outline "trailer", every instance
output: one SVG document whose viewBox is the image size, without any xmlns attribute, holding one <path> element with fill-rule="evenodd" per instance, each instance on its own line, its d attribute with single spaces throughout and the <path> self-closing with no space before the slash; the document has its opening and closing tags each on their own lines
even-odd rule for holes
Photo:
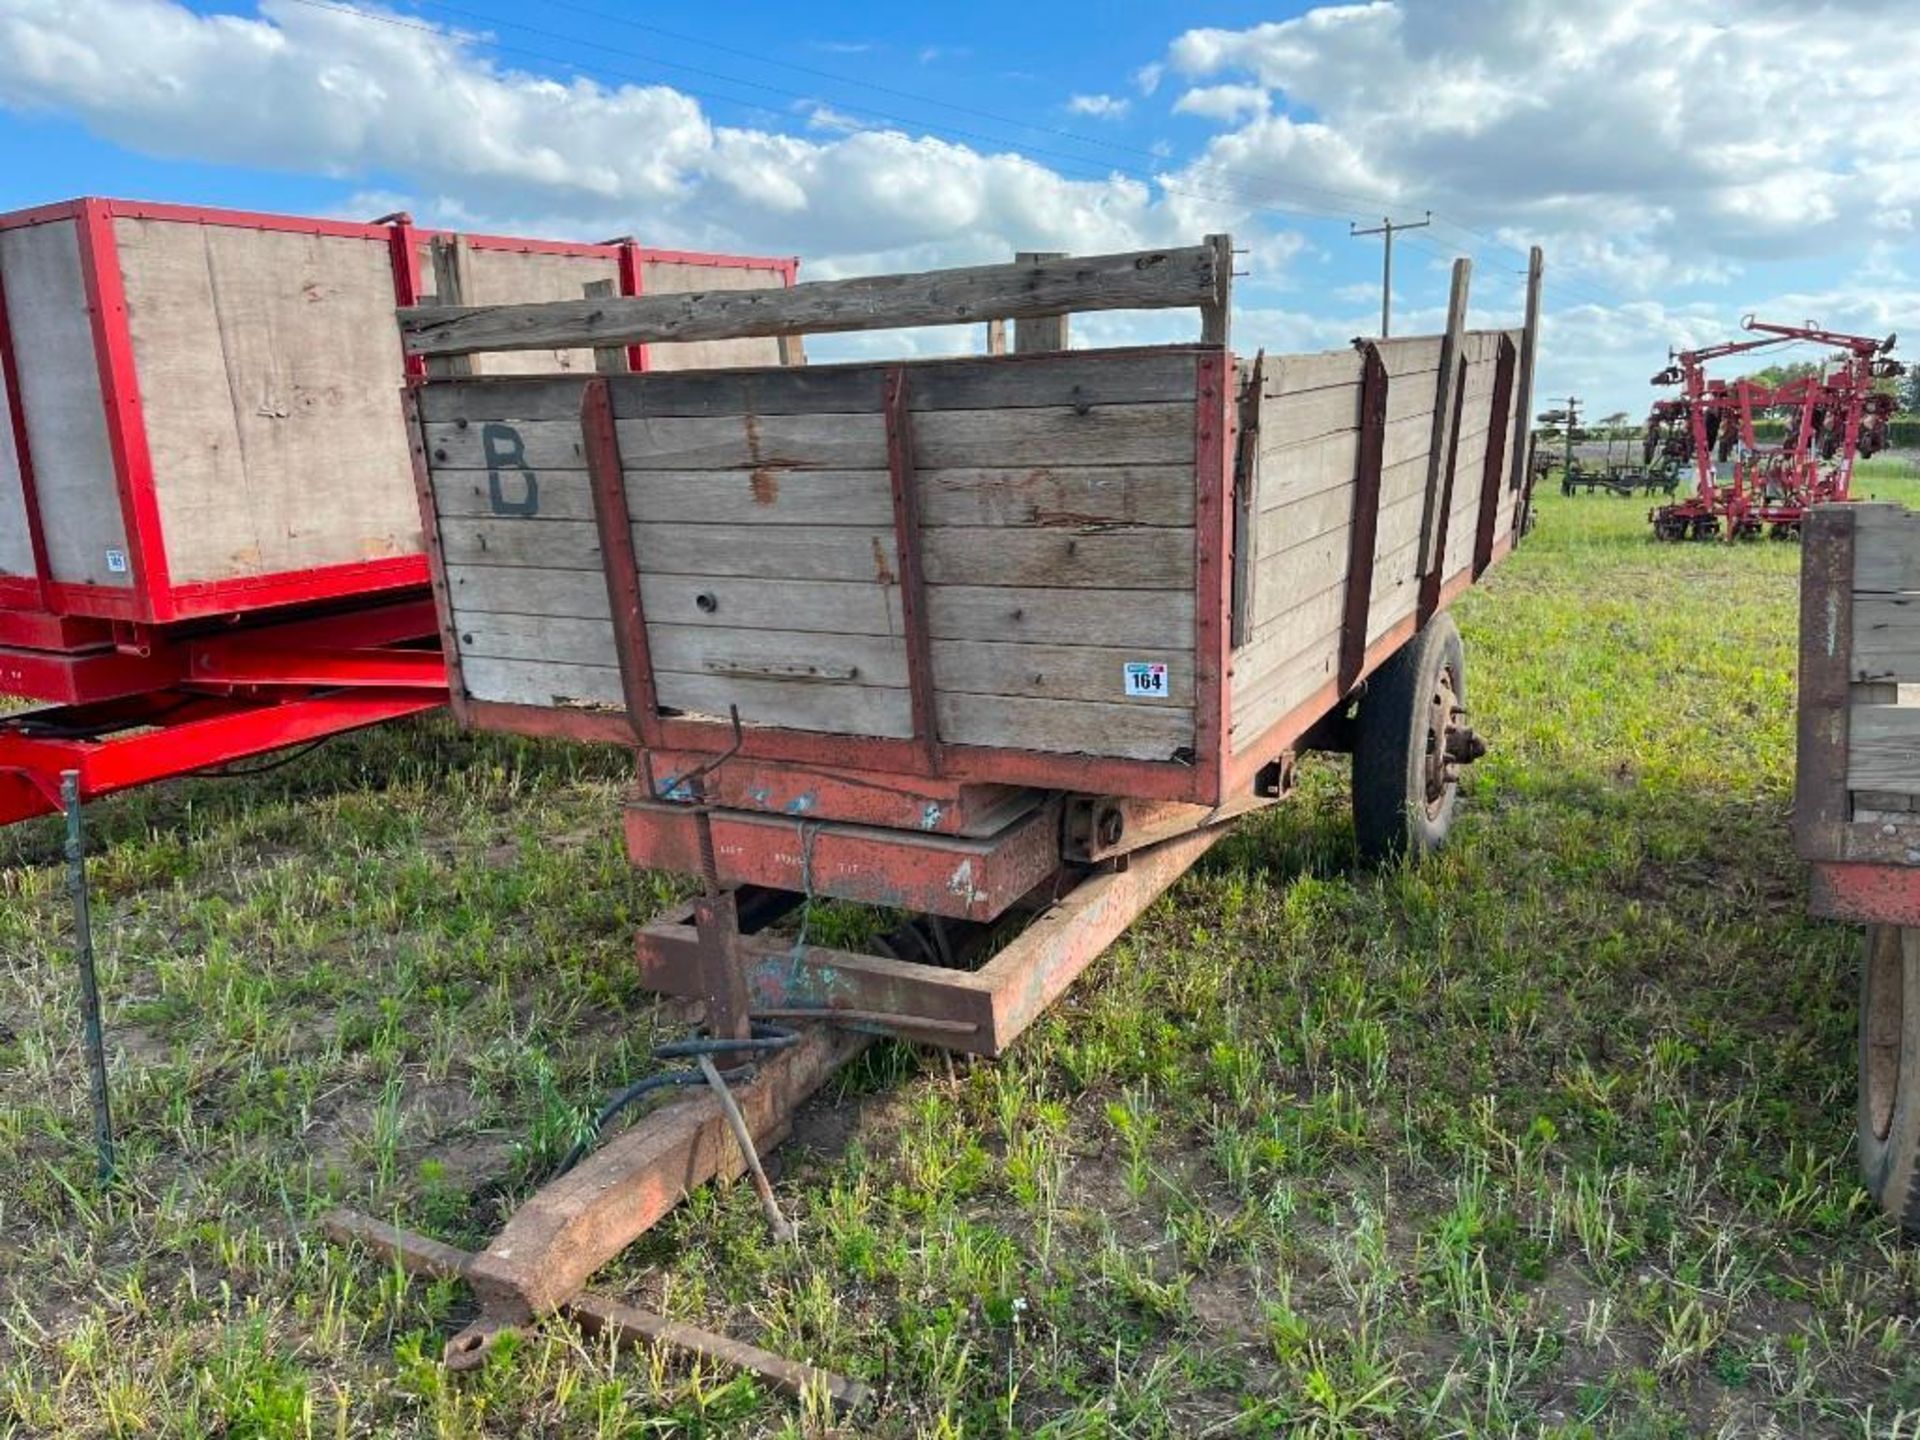
<svg viewBox="0 0 1920 1440">
<path fill-rule="evenodd" d="M 476 1255 L 341 1213 L 328 1226 L 423 1271 L 466 1278 L 482 1314 L 446 1348 L 450 1366 L 476 1365 L 504 1331 L 562 1311 L 614 1333 L 674 1342 L 852 1402 L 860 1387 L 631 1310 L 582 1292 L 592 1274 L 704 1179 L 757 1167 L 806 1097 L 876 1034 L 987 1057 L 1001 1054 L 1149 904 L 1247 813 L 1283 800 L 1305 749 L 1352 753 L 1356 834 L 1367 855 L 1424 854 L 1446 838 L 1462 767 L 1485 749 L 1470 726 L 1465 653 L 1446 606 L 1511 550 L 1530 500 L 1527 426 L 1541 265 L 1535 250 L 1523 331 L 1467 329 L 1468 264 L 1456 263 L 1447 332 L 1306 355 L 1237 357 L 1226 344 L 1232 246 L 1219 235 L 1195 247 L 799 285 L 785 292 L 403 311 L 408 352 L 442 363 L 507 348 L 590 346 L 613 358 L 605 374 L 530 378 L 432 377 L 410 390 L 415 462 L 456 715 L 473 728 L 625 744 L 638 759 L 623 826 L 632 863 L 699 877 L 698 897 L 639 931 L 636 961 L 651 990 L 701 1002 L 704 1030 L 656 1053 L 670 1067 L 613 1097 L 565 1167 Z M 1012 320 L 1014 353 L 904 362 L 641 375 L 618 365 L 624 345 Z M 1063 348 L 1071 312 L 1197 307 L 1201 342 L 1106 350 Z M 889 907 L 899 922 L 870 952 L 811 941 L 809 906 L 825 896 Z M 593 1149 L 632 1101 L 664 1090 L 681 1096 Z"/>
<path fill-rule="evenodd" d="M 0 722 L 0 825 L 59 808 L 63 774 L 75 773 L 81 800 L 439 706 L 446 696 L 400 391 L 425 363 L 404 357 L 392 319 L 395 306 L 428 303 L 458 287 L 466 299 L 497 302 L 791 285 L 795 261 L 659 251 L 628 240 L 592 245 L 424 230 L 399 213 L 368 224 L 86 197 L 0 216 L 0 694 L 43 702 Z M 777 342 L 749 340 L 704 347 L 637 348 L 626 360 L 636 370 L 776 361 Z M 478 374 L 591 371 L 593 353 L 551 348 L 483 358 Z"/>
<path fill-rule="evenodd" d="M 1864 1184 L 1877 1202 L 1909 1232 L 1920 1233 L 1920 939 L 1920 512 L 1878 501 L 1813 507 L 1803 525 L 1796 788 L 1793 814 L 1796 850 L 1809 865 L 1812 913 L 1865 926 L 1860 995 L 1858 1148 Z"/>
</svg>

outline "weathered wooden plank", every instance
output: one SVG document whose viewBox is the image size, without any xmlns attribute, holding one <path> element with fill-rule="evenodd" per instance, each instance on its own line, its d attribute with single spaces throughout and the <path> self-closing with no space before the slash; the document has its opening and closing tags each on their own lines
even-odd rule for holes
<svg viewBox="0 0 1920 1440">
<path fill-rule="evenodd" d="M 508 469 L 496 471 L 435 468 L 431 477 L 437 515 L 446 518 L 522 518 L 544 520 L 593 520 L 593 504 L 586 471 L 560 469 L 537 472 Z"/>
<path fill-rule="evenodd" d="M 1262 491 L 1259 502 L 1264 512 L 1336 486 L 1349 489 L 1356 481 L 1359 450 L 1359 431 L 1352 428 L 1286 447 L 1263 448 L 1260 459 Z"/>
<path fill-rule="evenodd" d="M 1388 339 L 1376 342 L 1385 368 L 1390 380 L 1396 380 L 1405 375 L 1421 371 L 1431 372 L 1438 369 L 1443 340 L 1440 335 Z"/>
<path fill-rule="evenodd" d="M 629 511 L 636 522 L 744 525 L 779 525 L 796 524 L 890 526 L 893 509 L 886 470 L 785 471 L 768 467 L 756 470 L 630 471 L 626 478 Z M 743 532 L 739 544 L 756 543 Z"/>
<path fill-rule="evenodd" d="M 922 523 L 931 526 L 1191 526 L 1194 518 L 1195 477 L 1190 465 L 1037 465 L 924 470 L 917 473 Z"/>
<path fill-rule="evenodd" d="M 1356 383 L 1294 394 L 1263 402 L 1261 413 L 1261 452 L 1263 465 L 1272 452 L 1325 436 L 1355 431 L 1358 427 L 1360 386 Z"/>
<path fill-rule="evenodd" d="M 1427 417 L 1429 425 L 1434 411 L 1435 392 L 1439 373 L 1436 369 L 1427 369 L 1396 376 L 1390 384 L 1387 409 L 1388 425 L 1417 416 Z"/>
<path fill-rule="evenodd" d="M 1850 708 L 1846 782 L 1851 790 L 1872 790 L 1907 795 L 1920 794 L 1920 706 L 1893 704 L 1857 704 Z"/>
<path fill-rule="evenodd" d="M 884 417 L 877 412 L 869 414 L 823 415 L 744 415 L 643 418 L 619 421 L 616 427 L 625 470 L 759 469 L 806 470 L 886 470 L 887 460 Z"/>
<path fill-rule="evenodd" d="M 517 568 L 451 563 L 446 566 L 448 590 L 456 614 L 485 613 L 588 618 L 610 622 L 610 609 L 604 575 L 600 570 Z"/>
<path fill-rule="evenodd" d="M 665 623 L 758 629 L 780 629 L 850 635 L 898 635 L 904 632 L 897 587 L 870 581 L 769 580 L 726 576 L 682 576 L 641 574 L 641 600 L 650 625 Z"/>
<path fill-rule="evenodd" d="M 546 473 L 551 470 L 585 470 L 585 449 L 579 420 L 533 421 L 500 418 L 426 423 L 422 428 L 428 459 L 435 470 L 482 470 Z"/>
<path fill-rule="evenodd" d="M 1284 506 L 1266 510 L 1260 517 L 1257 527 L 1256 554 L 1264 556 L 1281 551 L 1348 524 L 1352 519 L 1353 493 L 1351 487 L 1342 485 L 1329 488 Z"/>
<path fill-rule="evenodd" d="M 592 521 L 442 518 L 439 527 L 443 563 L 501 568 L 532 567 L 547 570 L 574 569 L 599 573 L 601 562 L 597 528 Z"/>
<path fill-rule="evenodd" d="M 1344 575 L 1338 575 L 1316 590 L 1303 584 L 1299 597 L 1287 608 L 1268 617 L 1254 636 L 1251 651 L 1235 663 L 1236 696 L 1257 693 L 1268 675 L 1286 663 L 1309 640 L 1338 629 L 1343 618 Z"/>
<path fill-rule="evenodd" d="M 898 689 L 907 686 L 906 653 L 901 637 L 732 626 L 649 623 L 649 652 L 657 671 L 720 677 L 851 684 Z"/>
<path fill-rule="evenodd" d="M 1891 503 L 1868 503 L 1855 505 L 1855 562 L 1853 590 L 1856 595 L 1920 590 L 1920 513 Z"/>
<path fill-rule="evenodd" d="M 937 692 L 1020 696 L 1147 705 L 1193 705 L 1192 650 L 1145 650 L 1108 647 L 986 643 L 970 641 L 936 641 L 931 649 Z M 1133 662 L 1165 663 L 1168 667 L 1168 688 L 1163 696 L 1131 698 L 1126 693 L 1125 666 Z"/>
<path fill-rule="evenodd" d="M 737 704 L 743 723 L 892 738 L 912 736 L 909 691 L 851 684 L 831 684 L 712 675 L 697 675 L 655 670 L 656 693 L 661 707 L 724 719 Z"/>
<path fill-rule="evenodd" d="M 1920 682 L 1920 593 L 1868 593 L 1855 594 L 1849 674 L 1851 679 Z"/>
<path fill-rule="evenodd" d="M 1005 466 L 1009 461 L 1030 466 L 1122 464 L 1193 464 L 1194 458 L 1195 407 L 1186 403 L 1095 406 L 1083 411 L 1068 407 L 934 411 L 914 417 L 914 469 L 919 470 Z"/>
<path fill-rule="evenodd" d="M 1338 351 L 1280 356 L 1268 362 L 1262 388 L 1262 398 L 1268 400 L 1338 386 L 1357 386 L 1360 380 L 1362 364 L 1360 352 L 1352 347 Z"/>
<path fill-rule="evenodd" d="M 452 615 L 463 661 L 474 656 L 502 659 L 544 660 L 617 669 L 617 648 L 611 622 L 607 619 L 465 612 L 456 606 Z"/>
<path fill-rule="evenodd" d="M 1229 280 L 1214 245 L 799 284 L 790 288 L 734 292 L 716 291 L 494 307 L 414 307 L 401 312 L 401 330 L 408 354 L 445 355 L 501 350 L 585 347 L 974 323 L 993 317 L 1018 318 L 1108 310 L 1197 306 L 1223 298 Z"/>
<path fill-rule="evenodd" d="M 1193 745 L 1194 727 L 1191 709 L 1140 704 L 1111 704 L 988 695 L 942 693 L 937 697 L 941 738 L 947 743 L 1087 754 L 1164 761 Z"/>
<path fill-rule="evenodd" d="M 794 414 L 879 413 L 886 374 L 895 368 L 907 371 L 913 410 L 992 409 L 1193 401 L 1196 393 L 1196 353 L 1186 346 L 1115 354 L 1076 352 L 1017 361 L 974 358 L 747 369 L 689 374 L 657 371 L 623 377 L 612 388 L 611 399 L 617 419 Z M 431 385 L 421 393 L 422 417 L 431 422 L 512 418 L 522 421 L 578 419 L 583 380 L 564 376 Z"/>
<path fill-rule="evenodd" d="M 1164 528 L 1068 530 L 959 528 L 928 528 L 922 532 L 925 576 L 931 585 L 1094 587 L 1125 590 L 1192 589 L 1195 571 L 1194 538 L 1189 530 Z"/>
<path fill-rule="evenodd" d="M 1294 608 L 1330 585 L 1345 579 L 1351 543 L 1351 523 L 1344 523 L 1328 531 L 1280 551 L 1263 555 L 1259 563 L 1260 612 L 1256 624 L 1256 638 L 1276 621 L 1284 621 Z"/>
<path fill-rule="evenodd" d="M 505 659 L 462 655 L 461 675 L 469 695 L 476 700 L 554 708 L 624 709 L 624 693 L 618 667 L 570 664 L 549 660 Z"/>
<path fill-rule="evenodd" d="M 1147 592 L 1112 589 L 1051 590 L 1036 588 L 937 586 L 928 589 L 930 631 L 934 639 L 1009 641 L 1192 649 L 1195 633 L 1195 609 L 1193 592 Z"/>
<path fill-rule="evenodd" d="M 1384 472 L 1408 461 L 1417 460 L 1424 462 L 1431 452 L 1432 436 L 1431 402 L 1429 398 L 1428 412 L 1409 415 L 1386 426 L 1382 464 Z M 1421 480 L 1424 486 L 1424 469 Z"/>
<path fill-rule="evenodd" d="M 734 576 L 791 580 L 870 580 L 891 586 L 900 571 L 892 527 L 787 525 L 756 527 L 750 534 L 733 525 L 640 523 L 632 527 L 642 575 Z"/>
</svg>

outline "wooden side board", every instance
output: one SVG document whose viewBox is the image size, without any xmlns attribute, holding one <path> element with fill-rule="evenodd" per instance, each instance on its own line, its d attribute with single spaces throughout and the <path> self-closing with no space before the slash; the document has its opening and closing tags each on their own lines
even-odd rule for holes
<svg viewBox="0 0 1920 1440">
<path fill-rule="evenodd" d="M 1370 570 L 1351 583 L 1364 585 L 1364 645 L 1374 645 L 1421 614 L 1423 586 L 1435 592 L 1472 576 L 1480 553 L 1505 550 L 1515 507 L 1505 502 L 1507 475 L 1505 438 L 1515 410 L 1510 357 L 1504 390 L 1498 382 L 1503 350 L 1511 356 L 1520 338 L 1511 331 L 1462 331 L 1452 338 L 1453 380 L 1442 386 L 1445 337 L 1415 337 L 1376 345 L 1385 386 L 1377 436 L 1378 469 L 1363 492 L 1363 355 L 1360 349 L 1269 362 L 1258 419 L 1257 520 L 1250 527 L 1253 611 L 1234 657 L 1230 730 L 1235 748 L 1248 747 L 1281 717 L 1337 680 L 1350 608 L 1349 585 L 1357 542 L 1371 554 Z M 1370 510 L 1355 542 L 1363 497 Z M 1423 564 L 1423 539 L 1439 552 Z M 1449 425 L 1435 425 L 1444 403 Z"/>
<path fill-rule="evenodd" d="M 670 710 L 722 718 L 736 705 L 745 723 L 895 739 L 914 736 L 911 653 L 916 622 L 924 628 L 938 742 L 1163 760 L 1195 744 L 1197 351 L 1175 346 L 1161 351 L 1054 355 L 888 367 L 618 376 L 606 389 L 657 703 Z M 588 593 L 605 569 L 578 381 L 477 379 L 436 382 L 421 393 L 422 434 L 447 585 L 470 699 L 540 707 L 623 706 L 616 611 L 605 593 Z M 905 477 L 919 514 L 911 567 L 897 528 L 897 485 Z M 904 376 L 907 409 L 897 427 L 883 401 L 891 373 Z M 1129 665 L 1162 665 L 1153 686 L 1130 694 Z M 908 602 L 924 586 L 918 622 Z"/>
<path fill-rule="evenodd" d="M 1815 507 L 1803 523 L 1798 722 L 1794 829 L 1799 855 L 1815 864 L 1814 910 L 1838 918 L 1915 924 L 1914 901 L 1920 894 L 1920 648 L 1916 612 L 1920 605 L 1920 516 L 1894 504 L 1864 503 Z"/>
</svg>

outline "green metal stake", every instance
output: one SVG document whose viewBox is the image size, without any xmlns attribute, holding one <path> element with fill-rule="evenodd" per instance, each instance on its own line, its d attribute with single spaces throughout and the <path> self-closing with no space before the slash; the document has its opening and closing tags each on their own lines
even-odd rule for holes
<svg viewBox="0 0 1920 1440">
<path fill-rule="evenodd" d="M 84 1037 L 90 1073 L 99 1180 L 102 1186 L 111 1184 L 116 1172 L 115 1143 L 109 1095 L 100 1000 L 91 932 L 84 835 L 78 771 L 67 771 L 63 773 L 61 791 L 67 826 L 65 854 L 68 865 L 68 888 L 74 909 L 75 943 L 80 974 Z"/>
</svg>

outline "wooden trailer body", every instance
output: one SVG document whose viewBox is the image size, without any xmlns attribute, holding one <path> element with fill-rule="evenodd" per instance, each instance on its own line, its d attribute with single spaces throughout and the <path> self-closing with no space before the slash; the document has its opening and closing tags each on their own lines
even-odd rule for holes
<svg viewBox="0 0 1920 1440">
<path fill-rule="evenodd" d="M 732 746 L 731 710 L 743 721 L 742 757 L 936 780 L 1218 805 L 1237 794 L 1510 546 L 1523 500 L 1517 332 L 1456 332 L 1247 364 L 1216 344 L 876 364 L 430 382 L 415 395 L 424 515 L 436 538 L 455 708 L 479 727 L 635 741 L 650 752 L 703 755 Z"/>
<path fill-rule="evenodd" d="M 391 313 L 433 294 L 427 248 L 435 236 L 406 222 L 366 224 L 85 198 L 0 216 L 0 622 L 0 640 L 30 645 L 85 629 L 48 629 L 53 620 L 156 624 L 374 594 L 427 581 L 399 393 L 406 371 Z M 474 235 L 461 238 L 474 293 L 498 302 L 578 297 L 597 281 L 614 295 L 712 284 L 789 285 L 794 262 L 650 251 L 629 242 L 594 246 Z M 589 351 L 490 357 L 482 368 L 504 374 L 592 367 Z M 749 352 L 691 363 L 774 358 L 765 342 Z"/>
<path fill-rule="evenodd" d="M 1920 926 L 1920 513 L 1892 503 L 1854 503 L 1813 507 L 1803 523 L 1795 830 L 1797 853 L 1810 864 L 1813 913 L 1829 918 L 1908 927 Z"/>
</svg>

